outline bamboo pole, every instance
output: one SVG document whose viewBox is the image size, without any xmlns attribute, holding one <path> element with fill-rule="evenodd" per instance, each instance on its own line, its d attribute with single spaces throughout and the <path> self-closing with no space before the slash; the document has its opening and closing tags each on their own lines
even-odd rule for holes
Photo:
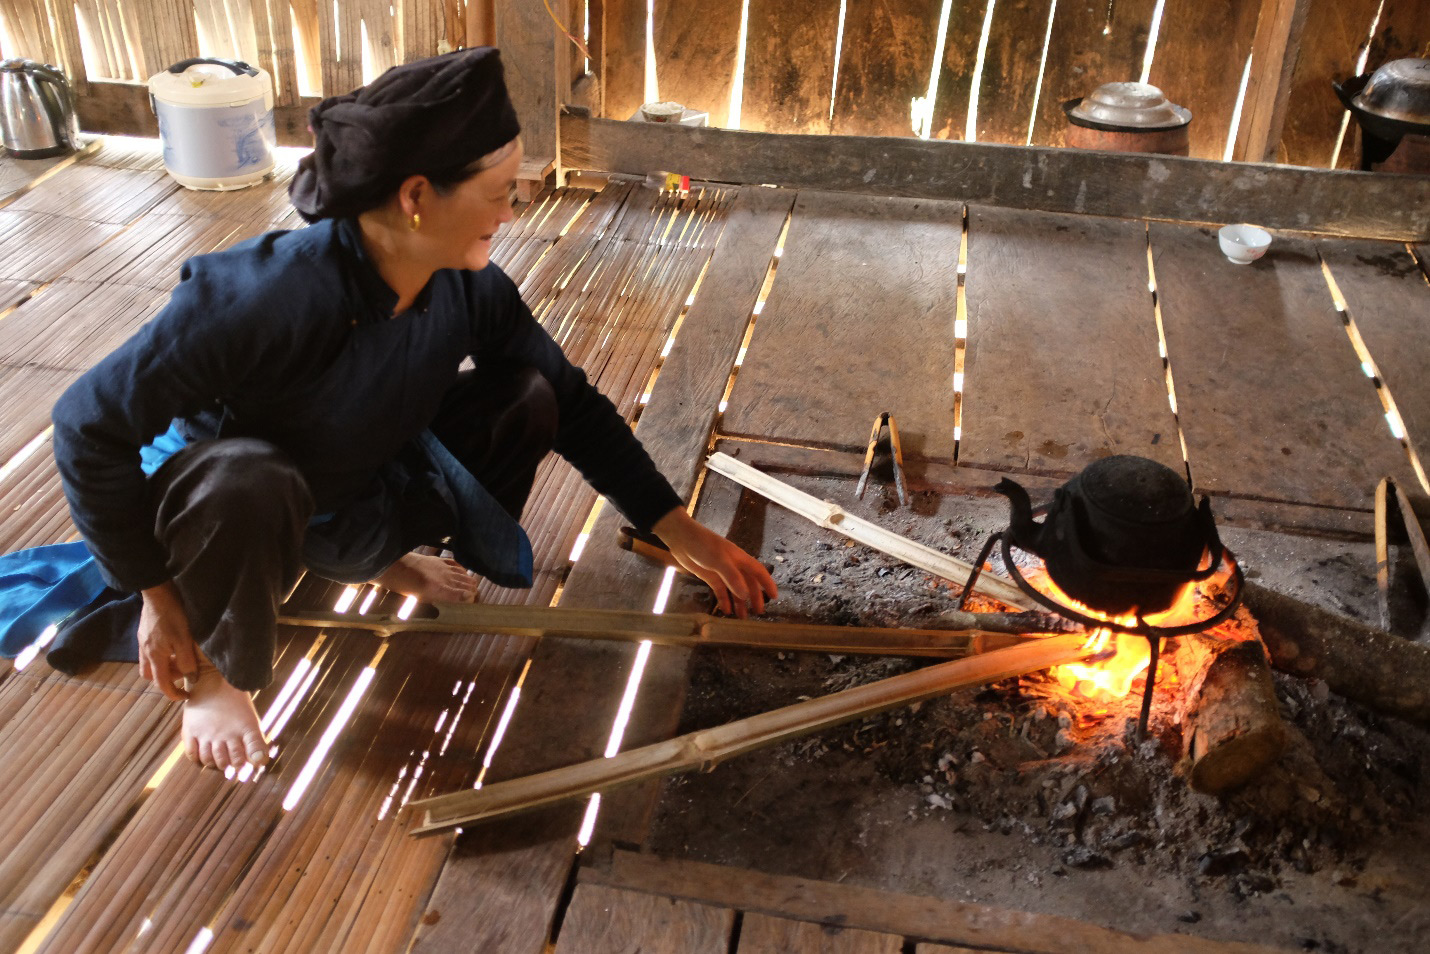
<svg viewBox="0 0 1430 954">
<path fill-rule="evenodd" d="M 421 834 L 538 807 L 662 775 L 699 769 L 708 770 L 728 758 L 850 721 L 951 692 L 1083 659 L 1093 654 L 1086 637 L 1070 635 L 1038 640 L 976 657 L 944 663 L 775 710 L 712 729 L 691 733 L 649 746 L 472 791 L 462 791 L 413 802 L 408 806 L 420 820 L 411 833 Z"/>
<path fill-rule="evenodd" d="M 725 476 L 825 528 L 835 530 L 853 539 L 955 583 L 964 584 L 973 570 L 972 565 L 887 530 L 861 518 L 849 514 L 836 504 L 818 499 L 723 453 L 716 452 L 707 461 L 709 469 Z M 1013 607 L 1030 608 L 1032 604 L 1026 595 L 1010 583 L 985 572 L 979 576 L 976 591 Z"/>
<path fill-rule="evenodd" d="M 949 629 L 876 628 L 721 618 L 702 613 L 656 614 L 635 610 L 600 610 L 522 605 L 472 604 L 433 604 L 436 617 L 402 620 L 391 616 L 312 612 L 280 616 L 278 622 L 285 625 L 366 630 L 386 637 L 401 632 L 481 633 L 527 637 L 565 637 L 628 641 L 648 640 L 665 646 L 738 646 L 779 650 L 951 657 L 980 653 L 1028 641 L 1029 634 L 1067 631 L 1067 624 L 1043 613 L 961 613 L 948 615 Z"/>
</svg>

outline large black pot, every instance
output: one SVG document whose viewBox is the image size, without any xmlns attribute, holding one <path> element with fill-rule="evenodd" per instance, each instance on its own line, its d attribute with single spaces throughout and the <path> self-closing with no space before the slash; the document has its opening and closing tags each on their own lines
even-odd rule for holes
<svg viewBox="0 0 1430 954">
<path fill-rule="evenodd" d="M 1029 495 L 1022 486 L 1005 477 L 994 489 L 1010 498 L 1012 515 L 1009 530 L 1013 543 L 1043 559 L 1050 577 L 1066 595 L 1110 616 L 1134 612 L 1145 615 L 1168 609 L 1186 584 L 1209 577 L 1220 564 L 1223 552 L 1207 500 L 1197 505 L 1184 478 L 1165 466 L 1139 456 L 1119 455 L 1096 461 L 1057 490 L 1042 522 L 1036 522 Z M 1209 566 L 1200 566 L 1209 553 Z"/>
</svg>

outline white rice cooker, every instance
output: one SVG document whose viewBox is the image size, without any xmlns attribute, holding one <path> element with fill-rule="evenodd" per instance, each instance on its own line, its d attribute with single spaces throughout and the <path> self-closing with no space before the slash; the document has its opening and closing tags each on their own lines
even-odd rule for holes
<svg viewBox="0 0 1430 954">
<path fill-rule="evenodd" d="M 272 174 L 276 141 L 271 76 L 240 61 L 195 57 L 175 64 L 149 78 L 150 103 L 158 120 L 165 167 L 172 177 L 188 189 L 231 190 L 254 185 Z"/>
</svg>

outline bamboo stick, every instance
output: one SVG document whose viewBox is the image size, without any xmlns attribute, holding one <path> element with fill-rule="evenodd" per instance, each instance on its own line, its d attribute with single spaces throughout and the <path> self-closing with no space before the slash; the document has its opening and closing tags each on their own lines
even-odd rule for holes
<svg viewBox="0 0 1430 954">
<path fill-rule="evenodd" d="M 1066 624 L 1042 613 L 1002 614 L 960 613 L 947 616 L 953 625 L 969 624 L 961 628 L 935 629 L 877 628 L 722 618 L 700 613 L 657 614 L 634 610 L 601 610 L 515 605 L 431 603 L 435 617 L 403 620 L 390 616 L 363 616 L 325 612 L 309 612 L 280 616 L 279 624 L 325 628 L 362 629 L 387 637 L 400 632 L 481 633 L 530 637 L 563 637 L 629 641 L 647 640 L 667 646 L 732 646 L 799 651 L 952 657 L 975 654 L 1027 641 L 1027 634 L 1066 631 Z"/>
<path fill-rule="evenodd" d="M 972 565 L 887 530 L 861 518 L 849 514 L 836 504 L 818 499 L 723 453 L 717 452 L 707 460 L 708 469 L 725 476 L 825 528 L 835 530 L 853 539 L 955 583 L 964 584 L 973 570 Z M 984 572 L 979 576 L 976 591 L 1014 607 L 1031 608 L 1032 604 L 1028 597 L 1011 583 Z"/>
<path fill-rule="evenodd" d="M 692 733 L 649 746 L 472 791 L 456 792 L 411 803 L 408 807 L 421 819 L 411 833 L 421 834 L 541 806 L 665 774 L 709 768 L 728 758 L 860 718 L 941 695 L 960 688 L 984 684 L 1087 658 L 1093 654 L 1085 637 L 1068 635 L 1034 641 L 972 658 L 944 663 L 775 710 L 715 728 Z"/>
</svg>

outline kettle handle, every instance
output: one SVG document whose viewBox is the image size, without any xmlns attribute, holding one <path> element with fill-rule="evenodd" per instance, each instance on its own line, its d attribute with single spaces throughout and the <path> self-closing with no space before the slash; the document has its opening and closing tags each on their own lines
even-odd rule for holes
<svg viewBox="0 0 1430 954">
<path fill-rule="evenodd" d="M 233 71 L 235 75 L 242 75 L 257 76 L 259 71 L 243 61 L 208 57 L 194 57 L 175 63 L 168 68 L 168 72 L 175 74 L 181 74 L 190 67 L 203 64 L 224 66 Z"/>
<path fill-rule="evenodd" d="M 32 61 L 26 68 L 26 72 L 33 75 L 37 81 L 51 83 L 58 88 L 60 115 L 53 115 L 53 109 L 47 105 L 46 110 L 51 113 L 51 120 L 55 127 L 57 137 L 73 148 L 78 146 L 78 125 L 73 94 L 64 73 L 57 67 Z"/>
</svg>

